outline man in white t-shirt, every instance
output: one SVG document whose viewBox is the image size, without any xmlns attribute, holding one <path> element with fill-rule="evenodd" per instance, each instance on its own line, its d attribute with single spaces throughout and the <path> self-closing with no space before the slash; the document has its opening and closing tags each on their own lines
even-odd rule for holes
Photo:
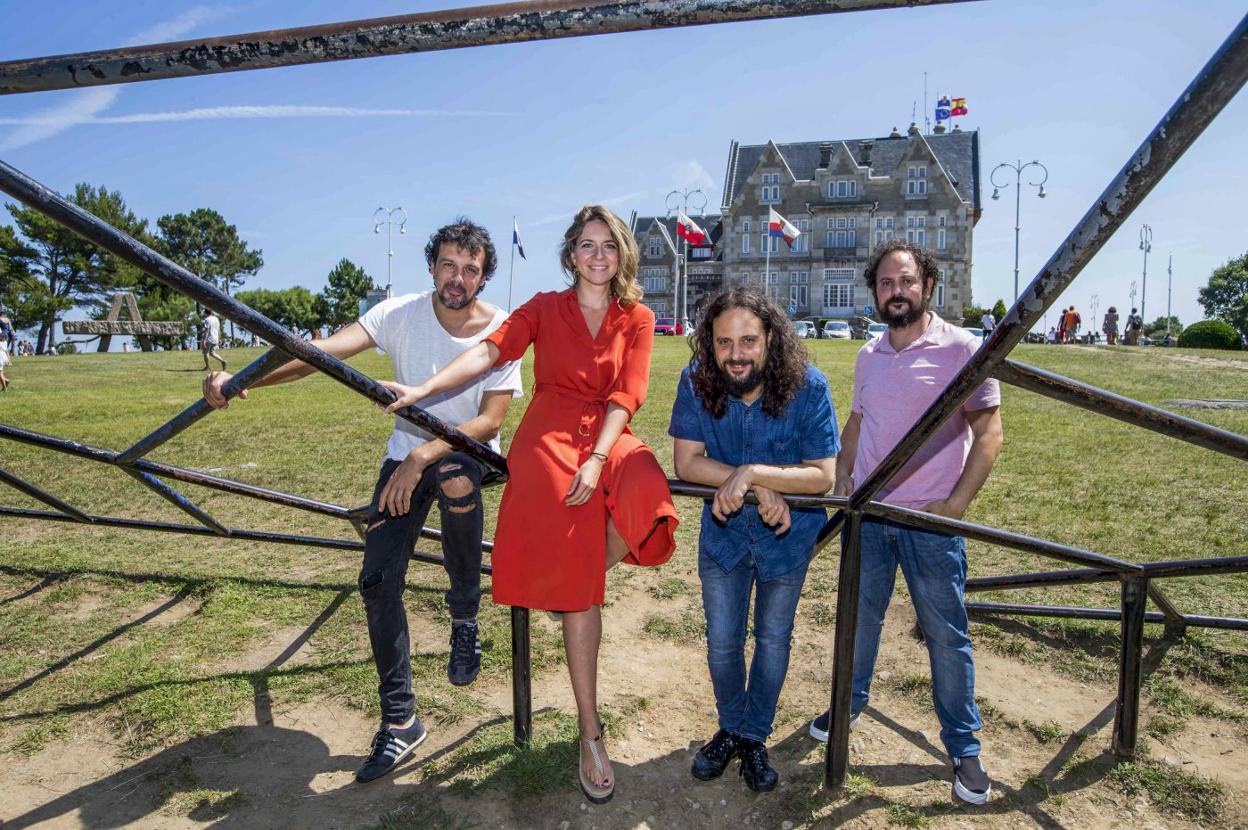
<svg viewBox="0 0 1248 830">
<path fill-rule="evenodd" d="M 483 526 L 481 482 L 485 466 L 397 416 L 368 515 L 363 564 L 358 582 L 366 610 L 371 646 L 379 676 L 382 722 L 365 761 L 355 775 L 361 783 L 379 777 L 396 767 L 427 735 L 414 710 L 408 628 L 402 596 L 409 557 L 434 498 L 439 501 L 444 561 L 451 585 L 446 597 L 453 618 L 448 676 L 453 685 L 471 684 L 480 670 L 480 649 L 476 618 L 479 603 Z M 436 231 L 424 249 L 435 289 L 431 292 L 405 295 L 378 304 L 357 321 L 316 344 L 324 351 L 343 360 L 375 346 L 392 356 L 396 381 L 409 385 L 421 384 L 451 360 L 495 330 L 507 315 L 477 296 L 496 268 L 497 254 L 486 229 L 462 218 Z M 422 402 L 423 409 L 498 450 L 497 434 L 512 398 L 522 395 L 519 360 L 495 368 L 472 383 Z M 315 370 L 301 361 L 291 361 L 254 385 L 278 385 L 310 374 Z M 232 375 L 215 371 L 204 382 L 204 399 L 219 409 L 228 405 L 220 390 Z"/>
<path fill-rule="evenodd" d="M 220 343 L 221 331 L 220 320 L 213 311 L 209 310 L 200 325 L 199 338 L 200 349 L 204 360 L 204 369 L 208 371 L 210 357 L 220 362 L 222 373 L 228 368 L 227 362 L 217 353 L 216 349 Z"/>
</svg>

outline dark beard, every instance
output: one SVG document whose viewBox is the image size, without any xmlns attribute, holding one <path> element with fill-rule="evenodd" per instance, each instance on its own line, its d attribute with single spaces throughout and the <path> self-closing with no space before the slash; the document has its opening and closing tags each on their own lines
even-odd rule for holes
<svg viewBox="0 0 1248 830">
<path fill-rule="evenodd" d="M 896 297 L 891 299 L 885 304 L 880 306 L 879 315 L 882 321 L 892 328 L 905 328 L 919 321 L 928 310 L 929 306 L 926 298 L 921 307 L 917 307 L 907 298 Z M 890 313 L 889 306 L 896 302 L 904 302 L 907 310 L 896 314 Z"/>
<path fill-rule="evenodd" d="M 461 299 L 450 301 L 439 291 L 435 290 L 435 294 L 442 305 L 446 308 L 452 310 L 461 310 L 474 301 L 476 295 L 469 295 L 465 294 Z"/>
<path fill-rule="evenodd" d="M 762 382 L 762 372 L 756 363 L 747 375 L 742 378 L 738 379 L 722 368 L 721 370 L 727 391 L 732 395 L 740 398 L 757 388 Z"/>
</svg>

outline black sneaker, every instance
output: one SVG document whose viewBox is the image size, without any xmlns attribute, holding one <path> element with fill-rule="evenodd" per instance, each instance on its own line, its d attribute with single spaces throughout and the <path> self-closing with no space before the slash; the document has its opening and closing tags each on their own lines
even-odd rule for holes
<svg viewBox="0 0 1248 830">
<path fill-rule="evenodd" d="M 374 736 L 369 756 L 356 772 L 356 780 L 361 783 L 373 780 L 390 772 L 426 739 L 428 733 L 419 718 L 414 718 L 412 726 L 404 729 L 390 727 L 383 723 L 382 727 Z"/>
<path fill-rule="evenodd" d="M 826 711 L 813 720 L 809 728 L 809 732 L 810 736 L 818 741 L 826 743 L 828 740 L 828 735 L 830 728 L 830 710 L 824 710 Z M 850 730 L 856 729 L 859 724 L 860 714 L 851 715 L 849 726 Z"/>
<path fill-rule="evenodd" d="M 480 647 L 477 621 L 453 622 L 450 643 L 450 653 L 448 665 L 448 678 L 453 685 L 464 686 L 472 683 L 479 673 L 481 664 Z"/>
<path fill-rule="evenodd" d="M 738 753 L 741 760 L 740 773 L 748 787 L 755 792 L 764 792 L 773 790 L 777 786 L 779 775 L 769 762 L 767 749 L 762 742 L 749 739 L 741 738 Z"/>
<path fill-rule="evenodd" d="M 953 786 L 954 795 L 959 799 L 967 803 L 979 805 L 987 803 L 991 790 L 991 781 L 978 756 L 967 756 L 953 759 L 955 774 Z"/>
<path fill-rule="evenodd" d="M 741 741 L 739 736 L 721 728 L 708 743 L 701 747 L 695 756 L 690 774 L 698 780 L 707 781 L 720 777 L 736 755 Z"/>
</svg>

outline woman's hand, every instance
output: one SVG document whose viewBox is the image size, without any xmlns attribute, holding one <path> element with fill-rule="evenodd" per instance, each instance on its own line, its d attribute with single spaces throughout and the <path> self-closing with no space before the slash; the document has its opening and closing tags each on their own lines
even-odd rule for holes
<svg viewBox="0 0 1248 830">
<path fill-rule="evenodd" d="M 573 478 L 568 489 L 565 499 L 565 506 L 579 506 L 585 504 L 593 494 L 597 487 L 604 463 L 601 457 L 592 454 L 581 466 Z"/>
<path fill-rule="evenodd" d="M 379 381 L 379 384 L 395 394 L 397 398 L 394 402 L 384 407 L 384 412 L 391 413 L 417 402 L 424 398 L 427 394 L 422 386 L 411 387 L 391 381 Z"/>
</svg>

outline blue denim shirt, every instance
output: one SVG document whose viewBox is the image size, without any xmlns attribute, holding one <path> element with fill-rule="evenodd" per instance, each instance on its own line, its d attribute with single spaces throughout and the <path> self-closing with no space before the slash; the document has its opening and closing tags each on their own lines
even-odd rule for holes
<svg viewBox="0 0 1248 830">
<path fill-rule="evenodd" d="M 687 366 L 681 375 L 668 433 L 674 438 L 704 443 L 707 457 L 735 467 L 748 463 L 787 465 L 835 456 L 841 451 L 836 419 L 827 379 L 813 365 L 807 364 L 805 382 L 779 419 L 765 414 L 761 397 L 747 407 L 739 397 L 729 396 L 724 414 L 719 420 L 712 417 L 695 393 Z M 818 534 L 828 515 L 824 508 L 790 508 L 791 528 L 778 538 L 773 529 L 760 519 L 757 506 L 748 503 L 722 523 L 714 519 L 709 500 L 704 504 L 699 545 L 725 572 L 732 570 L 747 554 L 753 557 L 760 579 L 769 580 L 808 563 Z"/>
</svg>

